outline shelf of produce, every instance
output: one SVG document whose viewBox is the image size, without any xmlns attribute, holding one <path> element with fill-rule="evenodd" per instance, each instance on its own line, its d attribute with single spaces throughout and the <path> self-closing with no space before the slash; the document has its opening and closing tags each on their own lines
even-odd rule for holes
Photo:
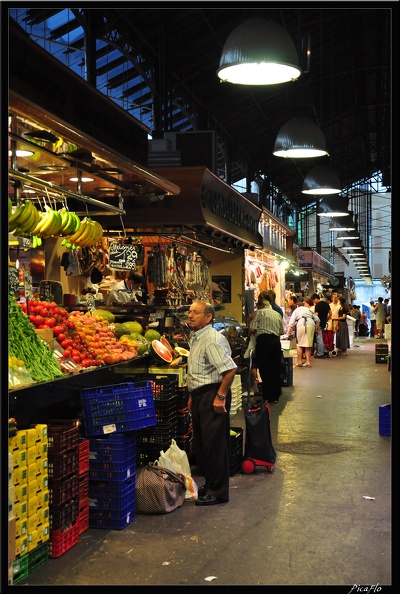
<svg viewBox="0 0 400 594">
<path fill-rule="evenodd" d="M 121 382 L 121 369 L 126 369 L 128 374 L 133 367 L 149 366 L 149 355 L 144 355 L 123 362 L 90 369 L 85 369 L 77 373 L 58 378 L 48 382 L 41 382 L 18 388 L 13 389 L 9 391 L 9 417 L 17 420 L 18 429 L 28 429 L 32 424 L 45 423 L 52 418 L 79 418 L 81 411 L 80 391 L 85 388 L 103 385 L 110 385 Z"/>
</svg>

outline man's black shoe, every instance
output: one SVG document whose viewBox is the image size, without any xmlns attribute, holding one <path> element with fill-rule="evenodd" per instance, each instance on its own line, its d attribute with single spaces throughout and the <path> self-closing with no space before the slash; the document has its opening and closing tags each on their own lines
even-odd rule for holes
<svg viewBox="0 0 400 594">
<path fill-rule="evenodd" d="M 218 504 L 223 503 L 227 503 L 229 500 L 218 498 L 214 496 L 209 496 L 205 495 L 207 496 L 200 497 L 195 501 L 195 505 L 200 506 L 209 506 Z"/>
<path fill-rule="evenodd" d="M 198 488 L 198 496 L 200 497 L 204 497 L 206 495 L 207 489 L 207 485 L 204 485 Z"/>
</svg>

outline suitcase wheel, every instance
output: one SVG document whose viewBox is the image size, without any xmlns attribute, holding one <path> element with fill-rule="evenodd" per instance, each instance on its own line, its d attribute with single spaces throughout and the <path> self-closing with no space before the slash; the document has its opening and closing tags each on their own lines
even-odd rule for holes
<svg viewBox="0 0 400 594">
<path fill-rule="evenodd" d="M 244 459 L 241 465 L 242 472 L 246 474 L 256 473 L 256 465 L 254 461 L 250 458 L 245 458 L 247 459 Z"/>
<path fill-rule="evenodd" d="M 337 356 L 337 352 L 336 350 L 332 350 L 329 354 L 330 357 L 335 357 Z"/>
</svg>

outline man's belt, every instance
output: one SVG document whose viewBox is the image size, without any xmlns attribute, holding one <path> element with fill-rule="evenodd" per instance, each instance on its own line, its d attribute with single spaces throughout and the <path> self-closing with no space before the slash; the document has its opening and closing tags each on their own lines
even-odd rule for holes
<svg viewBox="0 0 400 594">
<path fill-rule="evenodd" d="M 214 389 L 215 389 L 217 392 L 220 386 L 220 382 L 217 383 L 209 384 L 196 389 L 191 391 L 190 394 L 191 396 L 195 396 L 200 394 L 205 393 Z"/>
</svg>

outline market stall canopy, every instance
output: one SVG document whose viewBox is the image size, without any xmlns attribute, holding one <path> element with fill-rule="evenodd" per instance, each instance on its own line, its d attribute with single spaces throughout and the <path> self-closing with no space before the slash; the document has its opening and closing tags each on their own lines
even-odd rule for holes
<svg viewBox="0 0 400 594">
<path fill-rule="evenodd" d="M 227 251 L 236 251 L 243 248 L 247 249 L 262 248 L 263 242 L 258 230 L 261 210 L 240 193 L 227 184 L 205 167 L 173 167 L 171 168 L 157 168 L 157 173 L 176 184 L 180 187 L 180 194 L 176 196 L 154 196 L 153 200 L 143 196 L 125 203 L 126 213 L 124 220 L 126 227 L 125 231 L 138 235 L 164 235 L 189 238 L 210 247 L 218 247 Z M 120 226 L 119 217 L 98 217 L 104 229 L 118 233 Z"/>
</svg>

